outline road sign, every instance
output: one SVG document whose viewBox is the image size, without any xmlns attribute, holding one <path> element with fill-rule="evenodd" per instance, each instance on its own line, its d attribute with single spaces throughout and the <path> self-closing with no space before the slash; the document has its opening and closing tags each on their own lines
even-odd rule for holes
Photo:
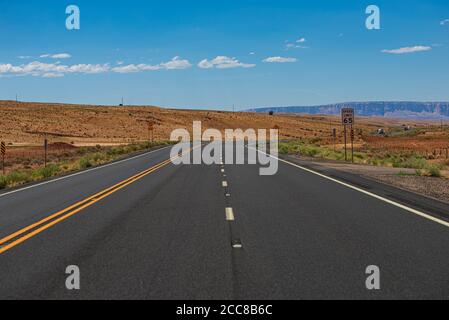
<svg viewBox="0 0 449 320">
<path fill-rule="evenodd" d="M 345 126 L 350 126 L 355 124 L 355 110 L 352 108 L 343 108 L 341 114 L 342 112 L 342 124 Z"/>
<path fill-rule="evenodd" d="M 6 146 L 5 142 L 1 142 L 1 154 L 4 155 L 6 154 Z"/>
</svg>

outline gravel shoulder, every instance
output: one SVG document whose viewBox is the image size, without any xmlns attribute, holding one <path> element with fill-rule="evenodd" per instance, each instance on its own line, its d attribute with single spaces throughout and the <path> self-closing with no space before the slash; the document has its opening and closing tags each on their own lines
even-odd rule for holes
<svg viewBox="0 0 449 320">
<path fill-rule="evenodd" d="M 435 199 L 448 203 L 449 203 L 449 179 L 447 178 L 448 172 L 443 172 L 444 178 L 436 178 L 416 175 L 416 170 L 412 169 L 393 168 L 385 167 L 379 167 L 364 165 L 343 163 L 325 160 L 319 160 L 311 158 L 306 158 L 302 157 L 299 159 L 310 161 L 315 165 L 323 167 L 359 175 L 365 178 L 373 180 L 399 188 L 426 196 Z"/>
</svg>

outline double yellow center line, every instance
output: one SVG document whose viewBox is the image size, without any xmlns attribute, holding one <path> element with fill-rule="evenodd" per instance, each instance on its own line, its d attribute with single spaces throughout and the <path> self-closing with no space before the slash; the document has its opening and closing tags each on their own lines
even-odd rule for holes
<svg viewBox="0 0 449 320">
<path fill-rule="evenodd" d="M 65 220 L 79 212 L 87 208 L 118 191 L 133 183 L 154 172 L 168 165 L 172 162 L 172 159 L 168 159 L 117 184 L 66 208 L 26 227 L 0 240 L 0 254 L 2 254 L 59 223 Z"/>
</svg>

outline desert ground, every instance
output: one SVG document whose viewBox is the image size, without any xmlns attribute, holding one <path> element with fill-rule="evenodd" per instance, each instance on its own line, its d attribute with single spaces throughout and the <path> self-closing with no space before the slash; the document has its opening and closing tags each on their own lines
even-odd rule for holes
<svg viewBox="0 0 449 320">
<path fill-rule="evenodd" d="M 70 156 L 77 148 L 99 146 L 106 147 L 148 141 L 151 136 L 148 130 L 148 121 L 154 122 L 154 139 L 161 141 L 169 140 L 171 132 L 175 129 L 183 128 L 192 131 L 192 121 L 202 121 L 203 129 L 214 128 L 222 131 L 226 129 L 264 129 L 279 128 L 281 140 L 309 139 L 333 148 L 334 142 L 332 135 L 333 128 L 337 128 L 336 148 L 340 150 L 343 146 L 343 130 L 340 117 L 278 114 L 273 115 L 239 112 L 238 113 L 215 111 L 178 110 L 153 106 L 104 106 L 37 103 L 26 103 L 11 101 L 0 101 L 0 139 L 6 143 L 8 150 L 7 159 L 23 159 L 42 158 L 44 138 L 49 140 L 49 154 L 55 156 L 59 154 Z M 449 126 L 441 128 L 440 123 L 408 121 L 379 118 L 357 118 L 355 150 L 369 150 L 373 152 L 390 152 L 408 151 L 423 154 L 430 160 L 446 158 L 449 145 Z M 377 135 L 376 130 L 382 128 L 392 134 L 386 137 Z M 403 131 L 403 127 L 420 128 L 412 134 Z M 11 168 L 16 168 L 15 161 L 11 161 Z"/>
<path fill-rule="evenodd" d="M 19 146 L 41 145 L 45 137 L 52 143 L 65 143 L 77 146 L 126 144 L 132 141 L 143 141 L 149 138 L 147 123 L 151 121 L 155 123 L 154 134 L 156 140 L 168 140 L 173 129 L 184 128 L 191 131 L 193 121 L 202 121 L 204 128 L 214 128 L 219 130 L 240 128 L 269 129 L 279 126 L 281 139 L 293 139 L 319 137 L 332 143 L 331 133 L 333 128 L 337 128 L 338 134 L 338 143 L 343 143 L 343 138 L 341 122 L 338 117 L 297 115 L 274 115 L 238 112 L 240 113 L 209 111 L 177 110 L 152 106 L 121 107 L 82 105 L 74 105 L 35 103 L 24 103 L 12 101 L 0 101 L 0 138 L 10 146 Z M 438 132 L 438 123 L 395 120 L 390 120 L 379 118 L 358 118 L 356 127 L 358 143 L 379 143 L 379 139 L 375 137 L 367 140 L 377 128 L 391 128 L 406 125 L 414 127 L 430 127 L 435 126 Z M 447 146 L 447 133 L 442 136 L 437 133 L 418 139 L 392 140 L 388 143 L 392 148 L 407 146 L 422 148 L 421 144 L 427 146 L 430 140 L 434 141 L 433 148 Z M 381 145 L 385 142 L 383 138 Z"/>
</svg>

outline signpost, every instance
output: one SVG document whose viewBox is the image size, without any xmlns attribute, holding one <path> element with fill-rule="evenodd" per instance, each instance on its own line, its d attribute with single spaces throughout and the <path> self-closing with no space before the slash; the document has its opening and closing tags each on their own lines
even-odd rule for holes
<svg viewBox="0 0 449 320">
<path fill-rule="evenodd" d="M 336 152 L 336 144 L 337 134 L 337 130 L 338 129 L 334 128 L 332 134 L 333 138 L 334 152 Z"/>
<path fill-rule="evenodd" d="M 2 167 L 3 175 L 5 175 L 5 160 L 6 150 L 6 146 L 5 142 L 1 142 L 1 148 L 0 146 L 2 157 Z"/>
<path fill-rule="evenodd" d="M 354 148 L 355 132 L 353 126 L 351 126 L 351 145 L 352 159 L 352 163 L 354 163 Z"/>
<path fill-rule="evenodd" d="M 48 145 L 48 141 L 46 138 L 44 141 L 44 167 L 47 167 L 47 159 Z"/>
<path fill-rule="evenodd" d="M 148 129 L 149 137 L 148 137 L 151 142 L 154 142 L 154 123 L 153 121 L 149 121 L 148 124 Z"/>
<path fill-rule="evenodd" d="M 342 123 L 344 127 L 344 131 L 345 153 L 345 160 L 348 161 L 347 150 L 347 127 L 349 126 L 351 131 L 351 135 L 352 155 L 352 160 L 354 163 L 354 150 L 353 146 L 354 140 L 354 131 L 353 127 L 355 123 L 355 110 L 352 108 L 343 108 L 341 112 L 342 114 Z"/>
</svg>

